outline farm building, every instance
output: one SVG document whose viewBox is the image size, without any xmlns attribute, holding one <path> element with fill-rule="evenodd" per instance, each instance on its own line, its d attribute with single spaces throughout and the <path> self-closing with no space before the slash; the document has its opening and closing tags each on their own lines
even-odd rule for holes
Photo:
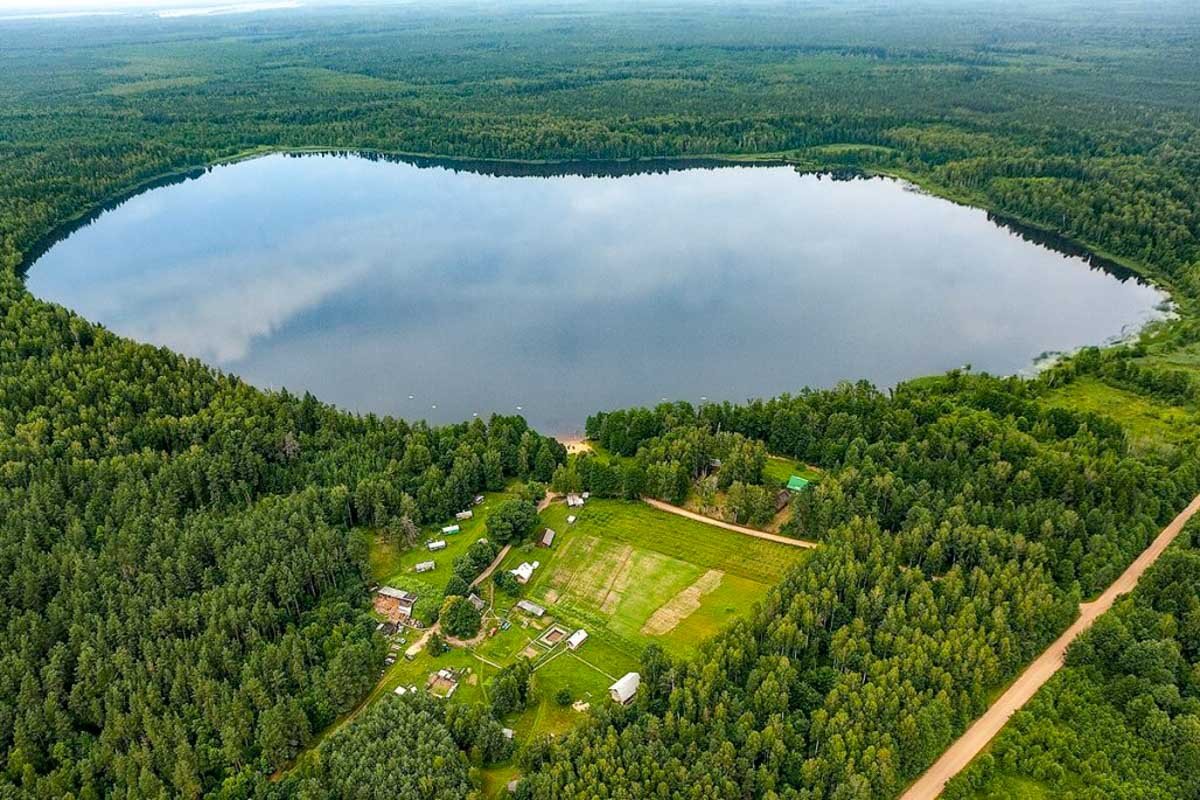
<svg viewBox="0 0 1200 800">
<path fill-rule="evenodd" d="M 448 526 L 442 528 L 442 533 L 445 535 L 451 535 L 459 533 L 461 529 L 457 524 Z"/>
<path fill-rule="evenodd" d="M 436 568 L 436 562 L 431 560 L 422 562 L 415 565 L 415 571 L 418 573 L 423 573 L 431 571 Z"/>
<path fill-rule="evenodd" d="M 486 606 L 485 601 L 475 593 L 472 593 L 468 596 L 468 600 L 476 610 L 482 612 Z"/>
<path fill-rule="evenodd" d="M 578 629 L 567 639 L 567 647 L 571 650 L 576 650 L 585 642 L 588 637 L 586 630 Z"/>
<path fill-rule="evenodd" d="M 434 697 L 449 698 L 456 691 L 458 684 L 458 676 L 456 672 L 450 669 L 443 668 L 430 675 L 427 684 L 427 688 Z"/>
<path fill-rule="evenodd" d="M 520 584 L 526 584 L 531 578 L 534 571 L 541 565 L 536 561 L 531 563 L 527 562 L 523 562 L 516 568 L 510 571 Z"/>
<path fill-rule="evenodd" d="M 542 547 L 548 547 L 552 546 L 556 533 L 553 529 L 547 528 L 544 532 L 539 544 Z"/>
<path fill-rule="evenodd" d="M 578 508 L 584 506 L 584 500 L 579 494 L 567 494 L 566 501 L 569 508 Z"/>
<path fill-rule="evenodd" d="M 427 547 L 429 551 L 438 551 L 444 549 L 447 545 L 444 540 L 435 540 L 427 543 Z"/>
<path fill-rule="evenodd" d="M 461 521 L 465 521 L 473 518 L 473 511 L 469 510 L 463 510 L 465 511 L 458 512 L 455 516 L 456 520 Z"/>
<path fill-rule="evenodd" d="M 615 702 L 626 705 L 632 701 L 640 685 L 640 674 L 636 672 L 629 672 L 613 684 L 610 688 L 610 695 Z"/>
<path fill-rule="evenodd" d="M 539 605 L 523 599 L 517 602 L 516 606 L 523 611 L 535 617 L 541 618 L 545 613 L 545 609 Z"/>
<path fill-rule="evenodd" d="M 392 623 L 411 616 L 413 607 L 417 599 L 417 595 L 389 586 L 384 586 L 377 591 L 373 602 L 375 610 L 386 617 Z"/>
<path fill-rule="evenodd" d="M 796 475 L 792 475 L 787 482 L 787 489 L 794 492 L 804 490 L 809 485 L 810 481 L 802 477 Z"/>
</svg>

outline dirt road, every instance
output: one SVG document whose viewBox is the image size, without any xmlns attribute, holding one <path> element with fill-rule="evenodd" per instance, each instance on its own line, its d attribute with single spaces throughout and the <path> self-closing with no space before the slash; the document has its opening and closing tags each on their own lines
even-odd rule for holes
<svg viewBox="0 0 1200 800">
<path fill-rule="evenodd" d="M 1156 538 L 1099 598 L 1092 602 L 1081 604 L 1079 619 L 1034 661 L 1025 670 L 994 704 L 901 796 L 901 800 L 933 800 L 940 795 L 946 783 L 968 765 L 986 746 L 1002 728 L 1011 716 L 1028 702 L 1033 696 L 1062 666 L 1065 652 L 1072 641 L 1091 626 L 1098 617 L 1110 609 L 1116 599 L 1132 590 L 1141 576 L 1177 536 L 1185 524 L 1200 508 L 1200 496 L 1197 496 Z"/>
<path fill-rule="evenodd" d="M 817 543 L 792 538 L 776 534 L 764 532 L 715 519 L 659 500 L 648 498 L 643 498 L 644 502 L 657 509 L 725 529 L 746 535 L 791 546 L 803 548 L 817 548 Z"/>
</svg>

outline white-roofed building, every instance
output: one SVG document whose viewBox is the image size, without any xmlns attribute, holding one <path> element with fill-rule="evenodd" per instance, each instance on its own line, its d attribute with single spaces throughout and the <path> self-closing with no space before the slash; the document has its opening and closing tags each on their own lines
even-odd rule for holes
<svg viewBox="0 0 1200 800">
<path fill-rule="evenodd" d="M 585 642 L 588 637 L 587 631 L 578 628 L 567 640 L 567 647 L 571 650 L 576 650 Z"/>
<path fill-rule="evenodd" d="M 532 563 L 526 562 L 522 562 L 519 566 L 511 571 L 518 583 L 525 584 L 530 580 L 537 565 L 537 562 Z"/>
<path fill-rule="evenodd" d="M 614 702 L 626 705 L 632 701 L 637 692 L 640 685 L 640 674 L 636 672 L 629 672 L 613 684 L 610 688 L 610 695 Z"/>
<path fill-rule="evenodd" d="M 541 606 L 527 600 L 522 599 L 517 602 L 516 606 L 523 611 L 535 617 L 539 617 L 539 618 L 545 614 L 545 609 Z"/>
</svg>

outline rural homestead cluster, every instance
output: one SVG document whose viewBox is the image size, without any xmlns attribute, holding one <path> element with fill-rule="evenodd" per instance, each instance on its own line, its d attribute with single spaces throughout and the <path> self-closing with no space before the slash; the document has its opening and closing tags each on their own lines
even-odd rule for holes
<svg viewBox="0 0 1200 800">
<path fill-rule="evenodd" d="M 471 585 L 466 599 L 486 623 L 477 638 L 487 639 L 518 626 L 531 632 L 531 642 L 523 654 L 536 660 L 550 658 L 560 651 L 578 654 L 590 637 L 586 628 L 565 625 L 546 607 L 526 597 L 500 605 L 494 594 L 483 587 L 485 580 L 499 567 L 508 552 L 506 547 Z M 386 667 L 392 667 L 402 646 L 408 645 L 403 654 L 404 661 L 413 662 L 427 646 L 430 637 L 440 632 L 440 622 L 429 627 L 414 614 L 421 596 L 418 592 L 392 585 L 381 585 L 374 590 L 373 610 L 383 619 L 376 627 L 392 641 Z M 454 695 L 463 681 L 475 679 L 473 668 L 439 666 L 431 669 L 418 688 L 418 683 L 400 683 L 392 691 L 401 696 L 422 690 L 434 697 L 446 699 Z M 457 512 L 454 524 L 443 526 L 423 546 L 431 557 L 413 564 L 412 574 L 426 576 L 437 571 L 440 554 L 446 553 L 450 539 L 463 534 L 463 526 L 476 519 L 475 509 Z M 635 698 L 641 679 L 639 672 L 631 670 L 614 680 L 607 690 L 612 701 L 625 706 Z M 527 586 L 544 564 L 537 558 L 522 561 L 505 571 L 520 586 Z M 565 517 L 567 526 L 575 525 L 590 497 L 589 492 L 567 493 L 561 502 L 572 512 Z M 544 526 L 534 538 L 535 548 L 552 552 L 559 534 L 552 528 Z M 448 643 L 467 648 L 478 642 L 463 642 L 447 636 Z M 590 704 L 582 701 L 571 704 L 575 711 L 586 711 Z M 483 505 L 486 499 L 482 494 L 473 498 L 476 507 Z M 504 728 L 509 739 L 514 735 L 512 728 Z M 480 537 L 477 542 L 486 544 L 488 539 Z M 409 636 L 417 638 L 409 644 Z"/>
</svg>

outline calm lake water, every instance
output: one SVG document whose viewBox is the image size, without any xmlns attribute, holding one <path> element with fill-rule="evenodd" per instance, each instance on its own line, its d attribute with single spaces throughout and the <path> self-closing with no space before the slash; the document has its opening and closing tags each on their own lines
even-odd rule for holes
<svg viewBox="0 0 1200 800">
<path fill-rule="evenodd" d="M 1041 353 L 1106 342 L 1158 316 L 1162 293 L 1031 241 L 991 222 L 984 212 L 951 204 L 887 179 L 831 180 L 780 167 L 703 168 L 616 177 L 498 177 L 445 168 L 340 156 L 270 157 L 212 169 L 201 177 L 139 194 L 58 243 L 31 267 L 27 282 L 34 295 L 63 304 L 125 335 L 199 357 L 260 386 L 305 391 L 346 408 L 443 422 L 518 410 L 545 432 L 572 433 L 596 410 L 675 399 L 739 400 L 865 377 L 881 385 L 964 365 L 1005 375 L 1029 368 Z"/>
</svg>

